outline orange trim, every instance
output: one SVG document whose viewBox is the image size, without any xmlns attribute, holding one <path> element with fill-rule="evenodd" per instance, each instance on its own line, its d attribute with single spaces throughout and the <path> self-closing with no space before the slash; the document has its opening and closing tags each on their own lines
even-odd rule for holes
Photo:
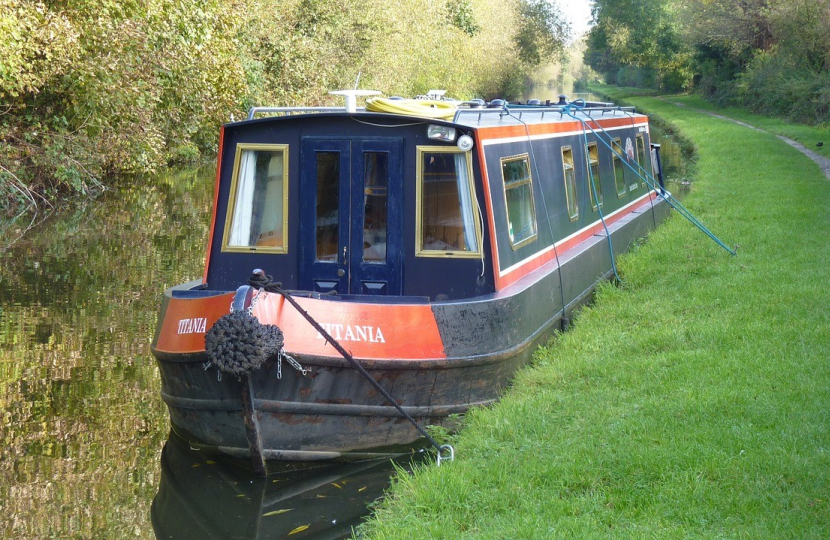
<svg viewBox="0 0 830 540">
<path fill-rule="evenodd" d="M 553 135 L 561 133 L 578 132 L 583 131 L 583 123 L 577 120 L 556 122 L 534 123 L 505 126 L 487 127 L 479 127 L 478 131 L 482 140 L 522 137 L 545 135 Z M 606 129 L 620 127 L 628 127 L 647 124 L 647 117 L 639 116 L 635 118 L 616 118 L 594 119 L 586 121 L 586 125 L 594 129 Z"/>
<path fill-rule="evenodd" d="M 347 350 L 358 359 L 393 359 L 409 360 L 446 358 L 444 347 L 432 309 L 428 304 L 411 305 L 377 304 L 364 304 L 295 297 L 296 301 L 307 311 Z M 262 292 L 256 300 L 253 314 L 264 324 L 276 324 L 283 332 L 285 339 L 285 350 L 290 353 L 340 357 L 339 353 L 326 341 L 296 309 L 286 303 L 284 298 L 278 294 Z"/>
<path fill-rule="evenodd" d="M 490 189 L 489 178 L 487 170 L 483 145 L 478 144 L 477 149 L 479 161 L 479 167 L 481 175 L 481 180 L 484 193 L 486 207 L 484 208 L 483 216 L 488 222 L 490 241 L 490 247 L 493 265 L 493 274 L 495 289 L 499 290 L 499 258 L 494 219 L 492 210 L 493 208 Z"/>
<path fill-rule="evenodd" d="M 202 279 L 203 284 L 207 283 L 208 271 L 211 254 L 211 249 L 213 241 L 218 209 L 218 204 L 222 159 L 224 142 L 225 126 L 221 126 L 218 145 L 218 150 L 214 196 L 212 219 L 208 239 L 207 251 L 205 266 Z"/>
<path fill-rule="evenodd" d="M 365 304 L 295 297 L 298 303 L 307 311 L 346 349 L 356 358 L 365 359 L 394 360 L 445 359 L 446 355 L 435 317 L 429 304 L 404 305 Z M 170 298 L 162 321 L 158 339 L 155 345 L 156 350 L 174 354 L 199 353 L 205 350 L 205 334 L 219 318 L 229 313 L 235 292 L 222 295 L 189 299 Z M 255 299 L 253 313 L 262 324 L 275 324 L 284 332 L 285 350 L 290 354 L 307 354 L 340 358 L 339 353 L 313 328 L 309 322 L 280 295 L 263 291 Z"/>
<path fill-rule="evenodd" d="M 170 298 L 166 309 L 162 315 L 163 319 L 155 347 L 156 350 L 171 353 L 197 353 L 205 350 L 205 333 L 219 318 L 228 313 L 235 293 L 231 293 L 195 299 Z"/>
</svg>

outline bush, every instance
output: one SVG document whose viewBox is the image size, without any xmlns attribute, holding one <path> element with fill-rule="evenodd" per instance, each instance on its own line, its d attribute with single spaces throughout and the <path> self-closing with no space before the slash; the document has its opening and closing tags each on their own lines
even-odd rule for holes
<svg viewBox="0 0 830 540">
<path fill-rule="evenodd" d="M 786 54 L 779 52 L 779 48 L 773 48 L 767 52 L 758 52 L 738 79 L 738 96 L 743 104 L 757 112 L 789 119 L 793 121 L 810 125 L 816 125 L 830 122 L 830 75 L 826 72 L 813 72 L 797 64 Z"/>
<path fill-rule="evenodd" d="M 165 166 L 188 163 L 215 152 L 219 125 L 233 114 L 241 118 L 252 105 L 340 104 L 339 99 L 327 95 L 330 90 L 353 87 L 358 76 L 362 88 L 375 88 L 392 95 L 414 95 L 438 87 L 459 98 L 520 96 L 527 77 L 513 36 L 522 0 L 511 0 L 495 5 L 487 0 L 403 1 L 381 5 L 370 0 L 282 0 L 63 0 L 0 0 L 0 133 L 0 206 L 66 194 L 87 194 L 96 190 L 104 179 L 138 173 L 151 173 Z"/>
</svg>

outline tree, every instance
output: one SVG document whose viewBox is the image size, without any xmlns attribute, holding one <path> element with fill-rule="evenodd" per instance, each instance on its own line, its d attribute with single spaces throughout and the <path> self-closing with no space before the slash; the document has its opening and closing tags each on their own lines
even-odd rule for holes
<svg viewBox="0 0 830 540">
<path fill-rule="evenodd" d="M 595 0 L 592 13 L 595 24 L 589 32 L 585 61 L 595 70 L 606 74 L 618 82 L 676 90 L 683 88 L 689 84 L 692 77 L 691 64 L 692 50 L 682 38 L 680 31 L 681 21 L 678 15 L 679 0 Z"/>
<path fill-rule="evenodd" d="M 514 40 L 518 48 L 520 59 L 528 65 L 536 66 L 552 57 L 558 59 L 563 58 L 566 43 L 571 33 L 570 23 L 565 20 L 556 6 L 547 0 L 521 0 L 519 4 L 519 24 Z"/>
</svg>

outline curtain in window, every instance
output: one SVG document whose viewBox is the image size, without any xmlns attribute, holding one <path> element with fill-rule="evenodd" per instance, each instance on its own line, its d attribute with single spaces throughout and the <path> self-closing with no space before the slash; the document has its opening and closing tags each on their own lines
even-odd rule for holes
<svg viewBox="0 0 830 540">
<path fill-rule="evenodd" d="M 255 188 L 256 156 L 256 151 L 244 151 L 238 175 L 236 189 L 236 196 L 229 245 L 234 246 L 250 246 L 250 233 L 252 217 L 252 206 Z"/>
<path fill-rule="evenodd" d="M 459 200 L 461 204 L 461 208 L 466 246 L 468 251 L 478 251 L 476 238 L 473 205 L 470 189 L 470 185 L 469 172 L 467 168 L 467 158 L 465 153 L 458 153 L 454 155 L 457 180 L 457 185 Z"/>
</svg>

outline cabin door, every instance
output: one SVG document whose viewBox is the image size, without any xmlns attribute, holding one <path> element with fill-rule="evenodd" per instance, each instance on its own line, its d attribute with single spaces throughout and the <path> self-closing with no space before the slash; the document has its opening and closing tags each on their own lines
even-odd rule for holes
<svg viewBox="0 0 830 540">
<path fill-rule="evenodd" d="M 301 239 L 303 248 L 300 282 L 304 289 L 325 292 L 335 291 L 342 294 L 401 295 L 400 241 L 401 237 L 402 139 L 331 139 L 305 138 L 302 145 L 301 166 Z"/>
</svg>

